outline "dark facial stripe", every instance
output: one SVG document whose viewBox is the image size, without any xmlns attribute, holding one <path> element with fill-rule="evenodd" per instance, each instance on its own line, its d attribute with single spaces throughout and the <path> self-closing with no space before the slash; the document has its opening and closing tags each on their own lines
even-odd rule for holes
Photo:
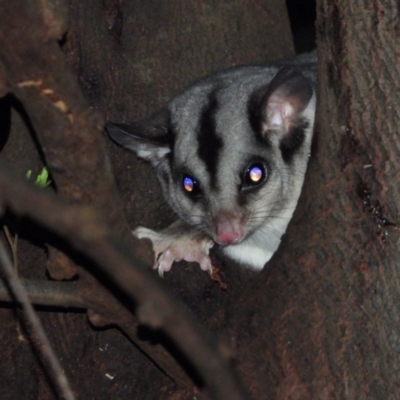
<svg viewBox="0 0 400 400">
<path fill-rule="evenodd" d="M 268 138 L 268 136 L 264 135 L 262 131 L 263 113 L 263 108 L 265 104 L 266 100 L 265 98 L 269 88 L 269 85 L 265 85 L 257 89 L 251 94 L 247 103 L 247 113 L 249 122 L 257 140 L 258 140 L 265 144 L 270 145 Z"/>
<path fill-rule="evenodd" d="M 219 154 L 223 144 L 222 139 L 217 136 L 216 129 L 216 122 L 215 115 L 218 108 L 218 104 L 215 90 L 208 95 L 208 102 L 201 112 L 200 121 L 200 125 L 198 133 L 198 150 L 197 152 L 199 157 L 204 163 L 210 175 L 211 186 L 216 186 L 216 174 L 219 158 Z"/>
<path fill-rule="evenodd" d="M 249 122 L 253 130 L 257 135 L 261 135 L 261 127 L 262 121 L 261 106 L 263 98 L 264 97 L 268 87 L 268 85 L 260 88 L 254 91 L 250 96 L 247 105 L 247 110 Z"/>
<path fill-rule="evenodd" d="M 283 159 L 286 163 L 290 163 L 293 157 L 303 144 L 305 137 L 305 131 L 309 126 L 309 122 L 302 118 L 296 123 L 282 139 L 280 143 L 280 149 Z"/>
</svg>

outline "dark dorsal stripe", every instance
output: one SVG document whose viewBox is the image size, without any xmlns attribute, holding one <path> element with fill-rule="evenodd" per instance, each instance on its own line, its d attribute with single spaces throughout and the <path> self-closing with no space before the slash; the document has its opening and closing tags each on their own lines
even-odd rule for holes
<svg viewBox="0 0 400 400">
<path fill-rule="evenodd" d="M 216 183 L 216 175 L 218 164 L 220 151 L 223 145 L 222 139 L 217 136 L 216 127 L 216 112 L 218 108 L 217 96 L 216 95 L 216 89 L 208 95 L 208 102 L 203 108 L 200 116 L 198 136 L 197 138 L 198 142 L 198 148 L 197 152 L 199 157 L 204 163 L 210 175 L 211 186 L 215 187 Z"/>
<path fill-rule="evenodd" d="M 289 130 L 287 134 L 283 137 L 280 143 L 280 149 L 283 159 L 286 163 L 290 163 L 293 157 L 302 145 L 305 139 L 305 131 L 309 126 L 309 122 L 304 118 L 300 118 Z"/>
<path fill-rule="evenodd" d="M 265 85 L 260 88 L 256 89 L 254 92 L 250 94 L 249 99 L 247 103 L 247 107 L 248 119 L 252 129 L 256 134 L 261 136 L 262 132 L 262 113 L 261 106 L 266 92 L 268 88 L 268 85 Z"/>
<path fill-rule="evenodd" d="M 268 146 L 272 145 L 271 144 L 267 135 L 263 135 L 262 127 L 263 117 L 263 108 L 265 104 L 265 98 L 269 88 L 269 83 L 259 88 L 254 91 L 250 94 L 249 99 L 247 103 L 247 112 L 248 120 L 257 140 Z"/>
</svg>

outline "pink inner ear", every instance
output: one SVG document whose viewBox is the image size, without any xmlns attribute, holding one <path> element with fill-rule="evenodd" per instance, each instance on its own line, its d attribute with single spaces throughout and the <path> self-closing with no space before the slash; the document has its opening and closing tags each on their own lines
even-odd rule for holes
<svg viewBox="0 0 400 400">
<path fill-rule="evenodd" d="M 283 100 L 282 96 L 275 94 L 270 97 L 268 102 L 267 109 L 267 128 L 282 127 L 286 130 L 289 130 L 294 115 L 296 111 L 294 105 L 288 100 Z"/>
</svg>

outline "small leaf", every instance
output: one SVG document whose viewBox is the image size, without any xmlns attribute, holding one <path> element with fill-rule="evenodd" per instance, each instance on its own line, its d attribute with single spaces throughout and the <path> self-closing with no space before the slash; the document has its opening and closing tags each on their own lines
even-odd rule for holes
<svg viewBox="0 0 400 400">
<path fill-rule="evenodd" d="M 47 168 L 45 166 L 41 171 L 39 175 L 36 177 L 35 184 L 40 187 L 44 188 L 50 185 L 51 183 L 51 181 L 49 179 L 49 172 Z M 32 174 L 32 170 L 28 170 L 26 174 L 26 178 L 29 180 L 31 178 Z"/>
<path fill-rule="evenodd" d="M 45 166 L 37 177 L 35 184 L 43 188 L 49 186 L 51 182 L 48 178 L 49 178 L 49 173 L 47 168 Z"/>
</svg>

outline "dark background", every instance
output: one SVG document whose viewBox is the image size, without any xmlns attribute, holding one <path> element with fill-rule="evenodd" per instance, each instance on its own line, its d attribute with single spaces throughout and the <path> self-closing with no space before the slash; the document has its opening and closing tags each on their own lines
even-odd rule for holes
<svg viewBox="0 0 400 400">
<path fill-rule="evenodd" d="M 315 0 L 307 0 L 303 1 L 293 0 L 287 0 L 286 2 L 289 16 L 296 53 L 300 53 L 312 50 L 315 46 L 315 28 L 316 8 L 316 4 Z"/>
</svg>

